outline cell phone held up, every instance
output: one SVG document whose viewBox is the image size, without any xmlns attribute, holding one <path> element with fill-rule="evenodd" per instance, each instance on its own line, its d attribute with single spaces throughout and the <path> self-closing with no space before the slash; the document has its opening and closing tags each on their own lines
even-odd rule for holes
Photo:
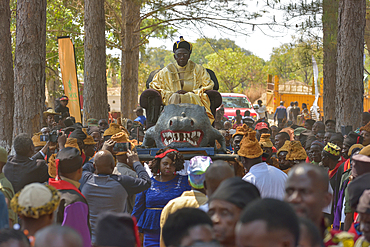
<svg viewBox="0 0 370 247">
<path fill-rule="evenodd" d="M 121 143 L 115 143 L 115 145 L 113 147 L 113 151 L 116 152 L 127 152 L 127 150 L 131 150 L 131 143 L 129 142 L 123 142 Z"/>
</svg>

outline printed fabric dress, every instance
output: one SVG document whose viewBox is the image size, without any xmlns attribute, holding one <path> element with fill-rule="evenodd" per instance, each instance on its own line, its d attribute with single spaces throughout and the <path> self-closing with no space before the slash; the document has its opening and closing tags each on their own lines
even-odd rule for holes
<svg viewBox="0 0 370 247">
<path fill-rule="evenodd" d="M 141 233 L 144 233 L 143 247 L 159 247 L 160 243 L 160 218 L 162 210 L 169 201 L 180 196 L 185 191 L 192 190 L 188 182 L 188 177 L 186 176 L 177 175 L 174 179 L 166 182 L 160 182 L 154 179 L 154 177 L 151 177 L 152 183 L 150 188 L 140 193 L 136 196 L 135 204 L 132 215 L 136 217 L 138 224 L 137 224 Z"/>
</svg>

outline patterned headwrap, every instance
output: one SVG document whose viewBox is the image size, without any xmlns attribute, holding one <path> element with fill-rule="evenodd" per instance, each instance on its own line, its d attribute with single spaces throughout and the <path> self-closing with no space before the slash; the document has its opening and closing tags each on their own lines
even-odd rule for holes
<svg viewBox="0 0 370 247">
<path fill-rule="evenodd" d="M 196 189 L 204 189 L 205 172 L 212 162 L 211 158 L 206 156 L 194 156 L 190 161 L 190 163 L 187 169 L 188 179 L 191 186 Z"/>
<path fill-rule="evenodd" d="M 339 158 L 341 154 L 341 148 L 334 144 L 329 142 L 324 148 L 323 151 L 327 153 L 334 159 L 335 159 Z"/>
<path fill-rule="evenodd" d="M 32 218 L 37 219 L 42 216 L 50 214 L 54 212 L 58 206 L 60 201 L 60 195 L 58 191 L 53 187 L 48 185 L 44 185 L 40 183 L 32 183 L 27 185 L 20 191 L 15 195 L 11 201 L 11 207 L 13 211 L 19 215 Z"/>
<path fill-rule="evenodd" d="M 183 48 L 189 51 L 190 55 L 192 51 L 192 44 L 184 40 L 183 36 L 180 36 L 180 41 L 176 41 L 173 46 L 173 52 L 175 53 L 177 49 Z"/>
</svg>

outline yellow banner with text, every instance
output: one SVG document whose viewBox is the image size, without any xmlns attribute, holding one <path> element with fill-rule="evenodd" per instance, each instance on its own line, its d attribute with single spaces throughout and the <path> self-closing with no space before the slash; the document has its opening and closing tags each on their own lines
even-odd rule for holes
<svg viewBox="0 0 370 247">
<path fill-rule="evenodd" d="M 69 37 L 58 37 L 59 56 L 59 60 L 64 88 L 65 95 L 69 98 L 68 105 L 70 112 L 71 116 L 75 117 L 76 121 L 81 123 L 81 112 L 79 94 L 77 76 L 75 59 L 74 48 L 72 41 Z"/>
</svg>

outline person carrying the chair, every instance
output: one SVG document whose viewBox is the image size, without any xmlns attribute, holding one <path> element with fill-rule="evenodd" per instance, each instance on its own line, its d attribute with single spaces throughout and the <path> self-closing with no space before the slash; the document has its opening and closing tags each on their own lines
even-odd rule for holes
<svg viewBox="0 0 370 247">
<path fill-rule="evenodd" d="M 161 94 L 163 103 L 165 105 L 171 104 L 188 103 L 204 106 L 211 123 L 215 120 L 210 108 L 210 101 L 205 91 L 213 89 L 214 83 L 211 79 L 209 74 L 204 67 L 189 60 L 192 50 L 192 44 L 184 40 L 181 35 L 180 41 L 175 42 L 173 48 L 175 63 L 171 63 L 157 73 L 150 84 L 150 88 L 157 90 Z"/>
</svg>

